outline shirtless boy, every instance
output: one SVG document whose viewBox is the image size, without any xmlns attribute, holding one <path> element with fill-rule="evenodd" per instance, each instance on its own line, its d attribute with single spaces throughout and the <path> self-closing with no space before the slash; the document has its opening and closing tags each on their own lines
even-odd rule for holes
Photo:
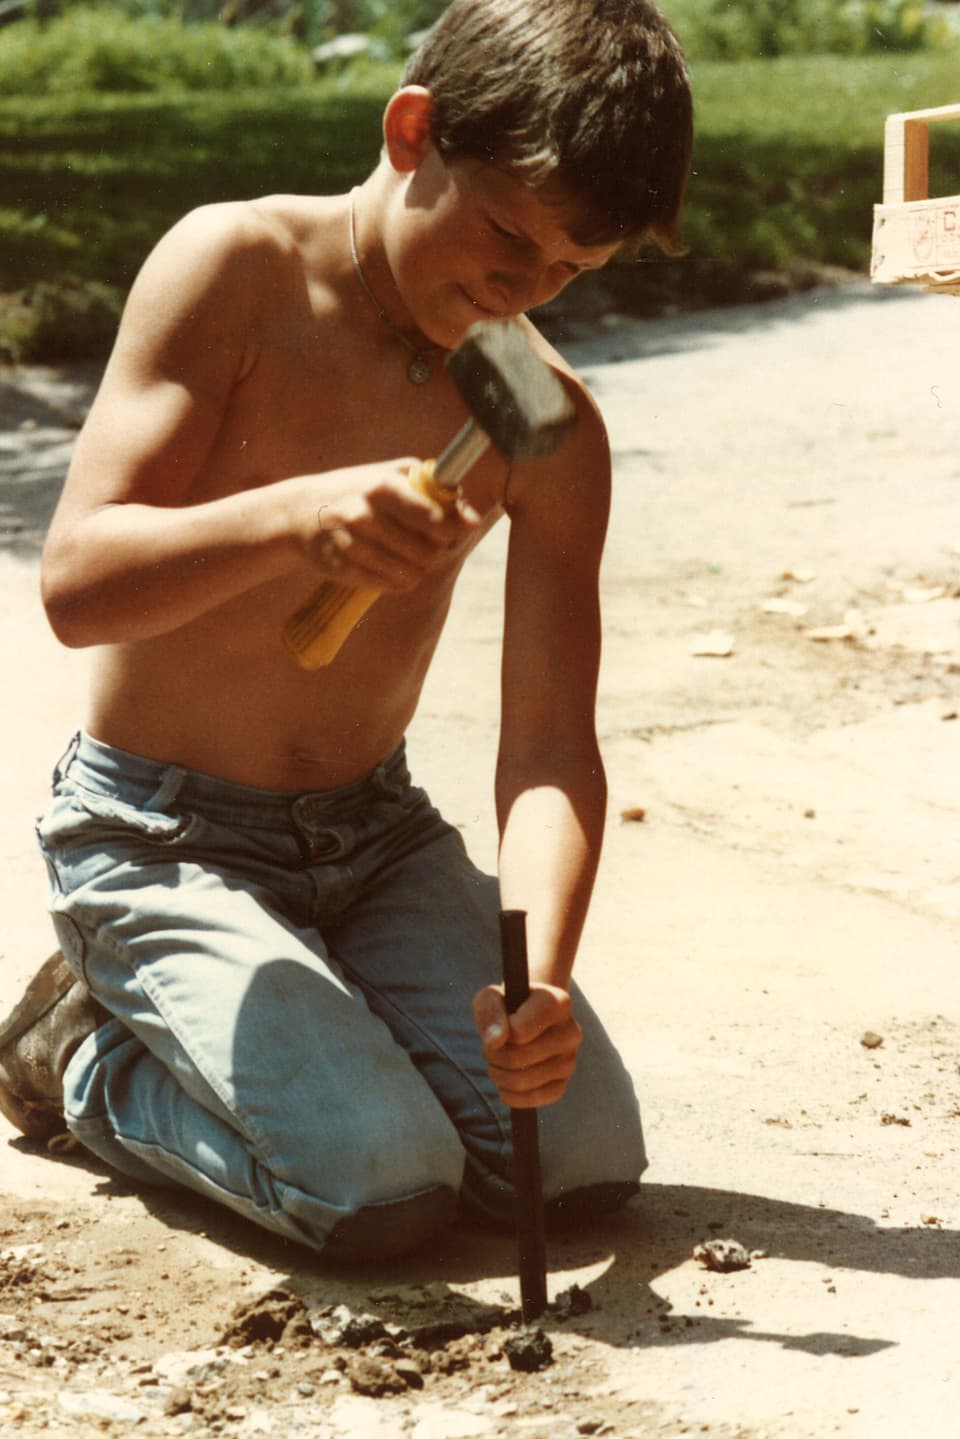
<svg viewBox="0 0 960 1439">
<path fill-rule="evenodd" d="M 103 382 L 79 441 L 43 557 L 43 599 L 62 643 L 99 648 L 84 726 L 56 767 L 52 804 L 39 825 L 62 960 L 49 963 L 0 1035 L 0 1105 L 24 1131 L 41 1137 L 65 1125 L 85 1147 L 139 1182 L 189 1186 L 284 1235 L 338 1256 L 398 1252 L 421 1242 L 460 1205 L 496 1219 L 510 1216 L 510 1106 L 540 1107 L 544 1193 L 552 1208 L 588 1214 L 633 1192 L 646 1160 L 631 1080 L 570 976 L 600 852 L 606 794 L 593 717 L 600 645 L 598 573 L 608 508 L 610 462 L 603 424 L 582 386 L 524 318 L 525 332 L 569 387 L 580 421 L 554 457 L 512 467 L 494 450 L 467 475 L 457 507 L 446 511 L 408 483 L 419 456 L 437 454 L 467 415 L 442 361 L 474 322 L 520 316 L 647 236 L 673 252 L 691 145 L 691 106 L 681 52 L 657 9 L 640 0 L 453 0 L 385 109 L 382 162 L 350 197 L 278 196 L 199 208 L 160 241 L 133 286 Z M 501 733 L 495 787 L 500 834 L 499 881 L 481 874 L 406 770 L 403 743 L 464 560 L 504 514 L 510 527 L 503 644 Z M 288 617 L 324 579 L 383 592 L 330 665 L 310 673 L 294 664 L 279 640 Z M 499 906 L 527 910 L 532 996 L 509 1020 L 499 988 Z"/>
</svg>

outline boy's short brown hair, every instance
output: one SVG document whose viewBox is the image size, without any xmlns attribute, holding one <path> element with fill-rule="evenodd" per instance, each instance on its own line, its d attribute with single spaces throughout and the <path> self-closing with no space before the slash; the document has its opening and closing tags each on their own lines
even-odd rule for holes
<svg viewBox="0 0 960 1439">
<path fill-rule="evenodd" d="M 692 154 L 692 101 L 682 50 L 669 24 L 650 0 L 453 0 L 408 64 L 404 83 L 425 86 L 434 97 L 432 141 L 443 156 L 474 158 L 499 166 L 537 188 L 549 184 L 572 197 L 579 216 L 573 237 L 582 243 L 635 242 L 649 234 L 667 254 L 679 253 L 678 224 Z"/>
</svg>

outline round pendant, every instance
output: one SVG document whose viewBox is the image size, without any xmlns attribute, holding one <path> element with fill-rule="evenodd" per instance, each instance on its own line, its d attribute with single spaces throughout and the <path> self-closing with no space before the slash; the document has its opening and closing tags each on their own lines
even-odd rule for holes
<svg viewBox="0 0 960 1439">
<path fill-rule="evenodd" d="M 420 355 L 416 355 L 409 364 L 407 372 L 409 380 L 416 385 L 423 385 L 431 378 L 432 370 L 427 361 Z"/>
</svg>

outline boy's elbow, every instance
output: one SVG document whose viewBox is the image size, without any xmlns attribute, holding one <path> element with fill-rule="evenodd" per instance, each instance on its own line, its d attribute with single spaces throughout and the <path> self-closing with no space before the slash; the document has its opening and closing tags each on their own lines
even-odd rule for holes
<svg viewBox="0 0 960 1439">
<path fill-rule="evenodd" d="M 57 562 L 56 557 L 45 552 L 41 569 L 41 600 L 49 624 L 58 641 L 67 648 L 80 649 L 96 643 L 96 638 L 91 632 L 82 598 L 75 584 L 71 584 L 65 566 Z"/>
<path fill-rule="evenodd" d="M 77 606 L 65 601 L 60 597 L 52 597 L 44 593 L 43 598 L 44 608 L 49 625 L 58 641 L 67 648 L 78 649 L 92 645 L 95 641 L 87 632 L 82 620 L 82 615 Z"/>
</svg>

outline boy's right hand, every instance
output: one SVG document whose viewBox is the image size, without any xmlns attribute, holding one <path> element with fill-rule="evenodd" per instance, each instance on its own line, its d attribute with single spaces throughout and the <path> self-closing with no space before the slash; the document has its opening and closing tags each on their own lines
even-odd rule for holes
<svg viewBox="0 0 960 1439">
<path fill-rule="evenodd" d="M 449 508 L 421 493 L 411 482 L 423 462 L 410 457 L 387 462 L 353 467 L 325 475 L 310 485 L 305 501 L 312 504 L 312 523 L 305 526 L 304 546 L 307 559 L 325 579 L 354 588 L 367 587 L 385 591 L 406 591 L 415 588 L 429 571 L 451 560 L 466 547 L 481 521 L 476 511 L 459 497 Z"/>
</svg>

